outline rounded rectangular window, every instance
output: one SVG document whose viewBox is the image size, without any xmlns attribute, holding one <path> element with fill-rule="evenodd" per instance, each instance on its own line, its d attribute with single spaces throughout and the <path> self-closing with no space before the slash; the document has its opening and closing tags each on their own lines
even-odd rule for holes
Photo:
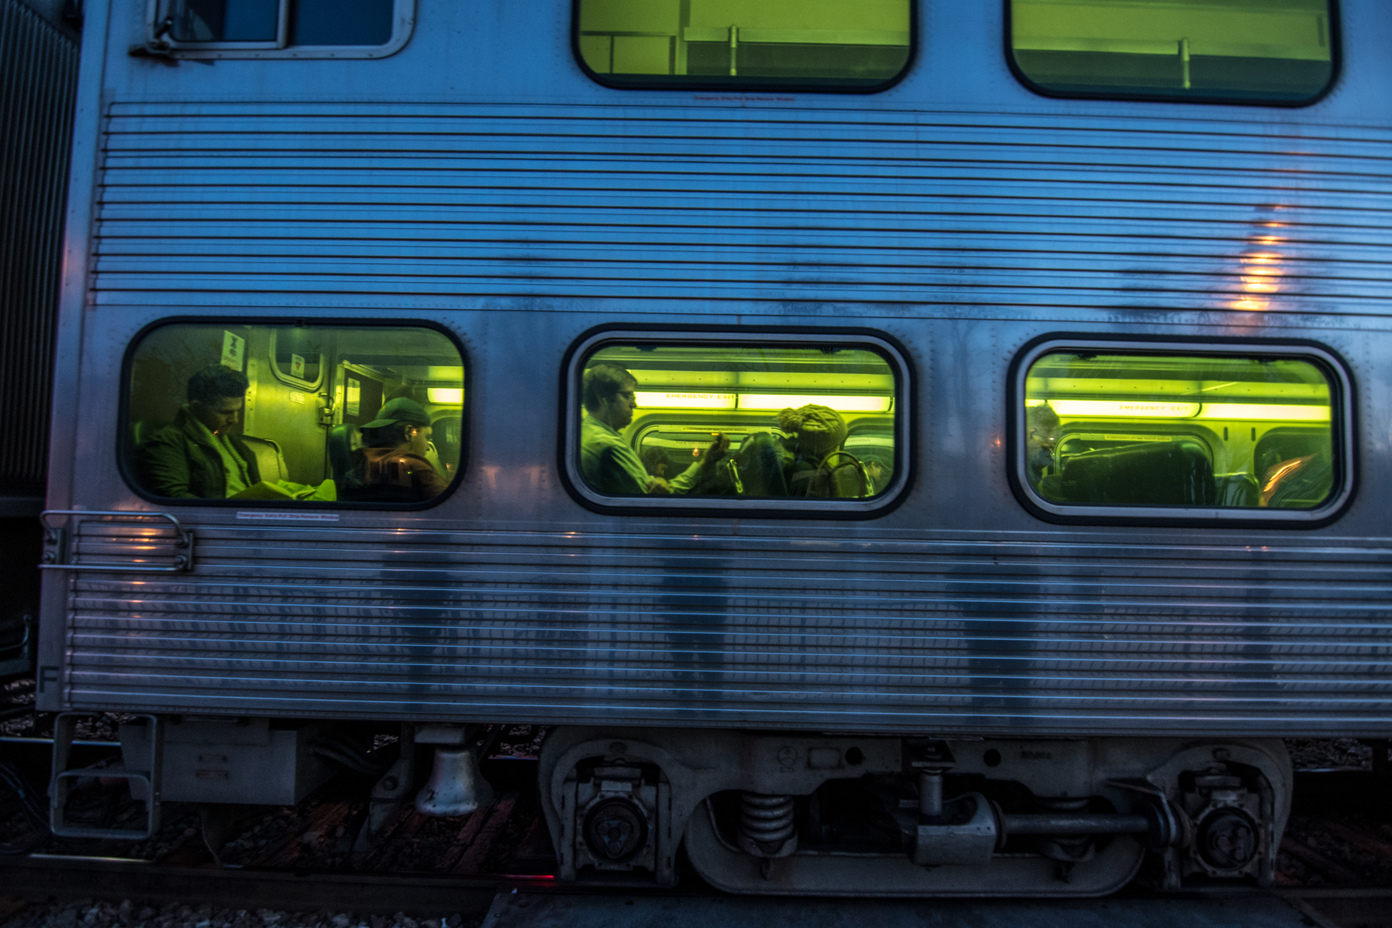
<svg viewBox="0 0 1392 928">
<path fill-rule="evenodd" d="M 148 40 L 150 48 L 192 57 L 314 57 L 320 55 L 336 57 L 381 57 L 397 51 L 407 40 L 414 18 L 414 0 L 157 0 L 152 5 L 154 15 Z"/>
<path fill-rule="evenodd" d="M 1010 0 L 1010 48 L 1015 69 L 1027 83 L 1041 92 L 1070 96 L 1118 96 L 1247 103 L 1308 104 L 1327 90 L 1335 73 L 1336 20 L 1329 0 Z"/>
<path fill-rule="evenodd" d="M 798 336 L 735 344 L 729 339 L 687 336 L 658 340 L 607 335 L 581 347 L 571 368 L 572 398 L 568 428 L 571 478 L 582 493 L 595 502 L 625 506 L 728 508 L 822 508 L 848 512 L 880 509 L 904 482 L 902 424 L 906 419 L 902 366 L 893 348 L 877 339 L 858 337 L 830 341 Z"/>
<path fill-rule="evenodd" d="M 1178 348 L 1171 352 L 1139 350 L 1141 345 L 1071 345 L 1036 350 L 1027 360 L 1018 390 L 1017 466 L 1021 483 L 1054 512 L 1145 510 L 1147 514 L 1183 510 L 1185 516 L 1302 519 L 1327 515 L 1351 487 L 1344 415 L 1347 383 L 1332 357 L 1308 348 L 1277 349 L 1275 354 L 1202 354 Z"/>
<path fill-rule="evenodd" d="M 439 330 L 422 326 L 271 325 L 226 322 L 165 324 L 146 331 L 130 351 L 122 433 L 122 455 L 128 477 L 145 496 L 166 499 L 307 505 L 342 502 L 408 507 L 429 505 L 443 495 L 459 475 L 463 441 L 464 363 L 456 344 Z"/>
<path fill-rule="evenodd" d="M 754 89 L 772 87 L 836 90 L 873 90 L 890 84 L 907 68 L 911 55 L 912 16 L 910 0 L 745 0 L 576 0 L 575 44 L 586 70 L 602 82 L 615 86 L 701 86 Z"/>
</svg>

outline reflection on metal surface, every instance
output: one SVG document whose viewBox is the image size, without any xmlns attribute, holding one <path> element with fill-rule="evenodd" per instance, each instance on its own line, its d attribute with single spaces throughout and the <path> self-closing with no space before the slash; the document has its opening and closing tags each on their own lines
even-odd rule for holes
<svg viewBox="0 0 1392 928">
<path fill-rule="evenodd" d="M 1258 312 L 1270 308 L 1270 298 L 1280 292 L 1281 279 L 1284 273 L 1281 264 L 1282 255 L 1274 251 L 1246 253 L 1240 258 L 1243 270 L 1240 278 L 1244 295 L 1231 305 L 1235 310 Z"/>
<path fill-rule="evenodd" d="M 1241 269 L 1239 276 L 1243 295 L 1230 304 L 1232 309 L 1245 312 L 1261 312 L 1270 309 L 1272 298 L 1280 292 L 1285 271 L 1283 253 L 1276 248 L 1284 239 L 1274 231 L 1283 228 L 1288 224 L 1278 221 L 1264 221 L 1259 225 L 1263 231 L 1249 238 L 1250 247 L 1239 258 Z M 1284 208 L 1278 205 L 1269 208 L 1273 211 L 1279 211 Z"/>
</svg>

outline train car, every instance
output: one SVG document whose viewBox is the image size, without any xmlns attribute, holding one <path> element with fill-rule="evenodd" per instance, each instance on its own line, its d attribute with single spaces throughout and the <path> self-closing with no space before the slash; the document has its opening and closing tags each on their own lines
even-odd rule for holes
<svg viewBox="0 0 1392 928">
<path fill-rule="evenodd" d="M 684 865 L 731 893 L 868 895 L 1101 895 L 1141 875 L 1165 889 L 1218 880 L 1270 882 L 1294 781 L 1283 738 L 1390 735 L 1392 400 L 1388 219 L 1392 8 L 1377 0 L 743 0 L 581 0 L 524 4 L 399 0 L 88 0 L 82 52 L 48 488 L 38 704 L 59 717 L 52 799 L 55 832 L 112 835 L 69 808 L 85 777 L 66 749 L 82 713 L 120 712 L 125 778 L 155 827 L 161 802 L 292 803 L 343 764 L 363 768 L 367 734 L 399 731 L 401 755 L 372 791 L 368 835 L 395 802 L 454 816 L 484 800 L 476 759 L 485 725 L 547 725 L 537 780 L 561 878 L 672 885 Z"/>
</svg>

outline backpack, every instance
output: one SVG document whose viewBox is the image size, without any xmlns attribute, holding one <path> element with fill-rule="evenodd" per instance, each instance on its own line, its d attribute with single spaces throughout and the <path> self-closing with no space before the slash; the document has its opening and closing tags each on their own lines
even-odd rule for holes
<svg viewBox="0 0 1392 928">
<path fill-rule="evenodd" d="M 829 453 L 814 467 L 794 468 L 788 481 L 790 496 L 821 498 L 861 498 L 870 495 L 870 479 L 862 462 L 849 452 L 837 450 Z"/>
</svg>

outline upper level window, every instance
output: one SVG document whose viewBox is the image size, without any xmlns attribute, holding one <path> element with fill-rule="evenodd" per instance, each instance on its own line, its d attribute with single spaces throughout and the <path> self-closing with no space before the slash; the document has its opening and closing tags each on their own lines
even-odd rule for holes
<svg viewBox="0 0 1392 928">
<path fill-rule="evenodd" d="M 1092 507 L 1095 515 L 1123 508 L 1148 510 L 1142 515 L 1172 515 L 1309 520 L 1315 515 L 1326 516 L 1351 487 L 1344 415 L 1347 386 L 1331 357 L 1307 348 L 1278 349 L 1258 355 L 1141 350 L 1150 346 L 1109 344 L 1092 346 L 1072 344 L 1034 352 L 1019 386 L 1018 465 L 1022 483 L 1045 504 L 1042 508 L 1061 513 Z"/>
<path fill-rule="evenodd" d="M 441 495 L 458 476 L 462 449 L 463 361 L 455 344 L 439 330 L 418 326 L 271 326 L 228 322 L 220 324 L 168 324 L 148 331 L 132 349 L 122 440 L 126 471 L 136 486 L 148 496 L 184 500 L 221 500 L 313 503 L 338 500 L 399 506 L 424 505 Z"/>
<path fill-rule="evenodd" d="M 866 90 L 886 86 L 906 69 L 911 53 L 911 0 L 709 0 L 577 0 L 576 45 L 585 67 L 602 82 L 618 86 L 796 87 L 832 90 Z"/>
<path fill-rule="evenodd" d="M 414 0 L 154 0 L 152 49 L 208 57 L 259 56 L 270 54 L 297 56 L 374 57 L 392 53 L 405 42 L 413 22 Z"/>
<path fill-rule="evenodd" d="M 902 424 L 906 399 L 896 353 L 885 343 L 869 338 L 765 337 L 752 343 L 687 335 L 658 340 L 608 335 L 578 352 L 571 373 L 573 394 L 568 427 L 572 483 L 595 502 L 627 506 L 695 505 L 700 508 L 764 507 L 850 511 L 879 509 L 904 484 Z"/>
<path fill-rule="evenodd" d="M 1018 73 L 1038 90 L 1062 95 L 1147 97 L 1235 102 L 1301 104 L 1322 95 L 1333 78 L 1336 23 L 1329 0 L 1010 0 L 1010 46 Z"/>
</svg>

